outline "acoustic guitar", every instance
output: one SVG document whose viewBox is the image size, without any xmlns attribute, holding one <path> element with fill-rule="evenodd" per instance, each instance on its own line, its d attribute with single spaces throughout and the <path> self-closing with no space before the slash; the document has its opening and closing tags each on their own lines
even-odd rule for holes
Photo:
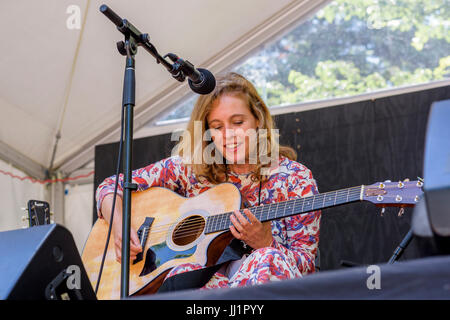
<svg viewBox="0 0 450 320">
<path fill-rule="evenodd" d="M 130 261 L 129 292 L 130 296 L 134 295 L 155 293 L 161 285 L 166 275 L 172 268 L 185 263 L 199 263 L 206 266 L 213 266 L 233 237 L 229 229 L 231 224 L 230 215 L 241 207 L 241 198 L 239 190 L 232 183 L 222 183 L 192 198 L 185 198 L 170 190 L 160 187 L 153 187 L 144 191 L 134 192 L 132 196 L 131 225 L 137 231 L 143 250 L 134 261 Z M 261 222 L 273 220 L 359 201 L 369 201 L 381 207 L 392 206 L 404 207 L 416 205 L 422 193 L 423 182 L 419 181 L 387 182 L 358 186 L 296 199 L 248 208 Z M 82 254 L 83 263 L 93 287 L 96 285 L 108 231 L 108 223 L 103 219 L 98 219 L 91 230 Z M 97 299 L 120 299 L 121 264 L 116 261 L 113 238 L 111 237 L 97 294 Z"/>
</svg>

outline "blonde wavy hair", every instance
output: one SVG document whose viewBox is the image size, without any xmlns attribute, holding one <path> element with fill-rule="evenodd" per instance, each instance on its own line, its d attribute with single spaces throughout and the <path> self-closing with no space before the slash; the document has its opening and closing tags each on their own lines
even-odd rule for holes
<svg viewBox="0 0 450 320">
<path fill-rule="evenodd" d="M 190 146 L 194 146 L 194 154 L 197 152 L 203 156 L 203 151 L 210 142 L 204 141 L 203 134 L 199 137 L 194 134 L 195 123 L 201 123 L 202 134 L 209 129 L 207 118 L 213 106 L 213 102 L 220 98 L 223 95 L 236 95 L 242 98 L 247 104 L 252 114 L 258 121 L 259 125 L 258 129 L 266 129 L 267 135 L 265 135 L 267 149 L 267 157 L 277 160 L 279 155 L 286 157 L 292 160 L 296 160 L 297 156 L 295 150 L 287 146 L 282 146 L 278 144 L 278 138 L 275 134 L 275 126 L 269 110 L 264 102 L 251 82 L 239 74 L 232 72 L 216 78 L 216 87 L 209 95 L 200 95 L 195 104 L 192 112 L 185 132 L 176 146 L 172 154 L 176 154 L 186 159 L 190 159 L 185 164 L 192 167 L 193 172 L 197 177 L 201 177 L 206 179 L 213 184 L 217 184 L 227 180 L 227 166 L 225 158 L 221 163 L 214 162 L 209 164 L 202 161 L 199 163 L 192 162 L 191 154 L 185 154 L 185 150 L 191 150 Z M 270 167 L 270 163 L 262 164 L 258 156 L 255 170 L 252 175 L 253 181 L 265 181 L 268 177 L 262 173 L 264 168 Z M 271 153 L 273 149 L 278 150 L 278 154 L 274 155 Z"/>
</svg>

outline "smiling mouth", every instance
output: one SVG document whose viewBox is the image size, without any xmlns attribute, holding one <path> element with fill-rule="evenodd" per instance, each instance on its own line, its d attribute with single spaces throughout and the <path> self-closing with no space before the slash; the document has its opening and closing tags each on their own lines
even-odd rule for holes
<svg viewBox="0 0 450 320">
<path fill-rule="evenodd" d="M 243 143 L 232 143 L 234 144 L 230 144 L 224 145 L 224 148 L 227 150 L 233 151 L 239 148 L 242 144 Z"/>
</svg>

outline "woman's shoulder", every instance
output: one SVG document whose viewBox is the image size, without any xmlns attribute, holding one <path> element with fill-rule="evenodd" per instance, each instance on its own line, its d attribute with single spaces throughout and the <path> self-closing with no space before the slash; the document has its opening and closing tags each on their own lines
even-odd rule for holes
<svg viewBox="0 0 450 320">
<path fill-rule="evenodd" d="M 187 165 L 182 157 L 178 155 L 172 155 L 167 157 L 160 160 L 159 162 L 162 167 L 172 170 L 187 173 L 189 168 L 189 166 Z"/>
<path fill-rule="evenodd" d="M 283 156 L 281 156 L 279 160 L 279 169 L 278 167 L 279 172 L 284 173 L 295 176 L 300 176 L 303 178 L 307 178 L 312 179 L 312 173 L 310 169 L 305 165 L 301 163 Z"/>
</svg>

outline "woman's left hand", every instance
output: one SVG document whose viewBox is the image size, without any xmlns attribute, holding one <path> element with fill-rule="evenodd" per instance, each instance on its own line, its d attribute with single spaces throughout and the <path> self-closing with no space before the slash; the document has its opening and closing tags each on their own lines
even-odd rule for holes
<svg viewBox="0 0 450 320">
<path fill-rule="evenodd" d="M 271 225 L 270 221 L 262 223 L 252 214 L 250 210 L 245 209 L 243 210 L 248 219 L 248 220 L 243 216 L 239 210 L 234 211 L 234 214 L 230 218 L 233 225 L 234 226 L 230 226 L 230 230 L 234 237 L 238 239 L 243 241 L 254 249 L 257 249 L 270 246 L 273 239 L 272 234 Z"/>
</svg>

